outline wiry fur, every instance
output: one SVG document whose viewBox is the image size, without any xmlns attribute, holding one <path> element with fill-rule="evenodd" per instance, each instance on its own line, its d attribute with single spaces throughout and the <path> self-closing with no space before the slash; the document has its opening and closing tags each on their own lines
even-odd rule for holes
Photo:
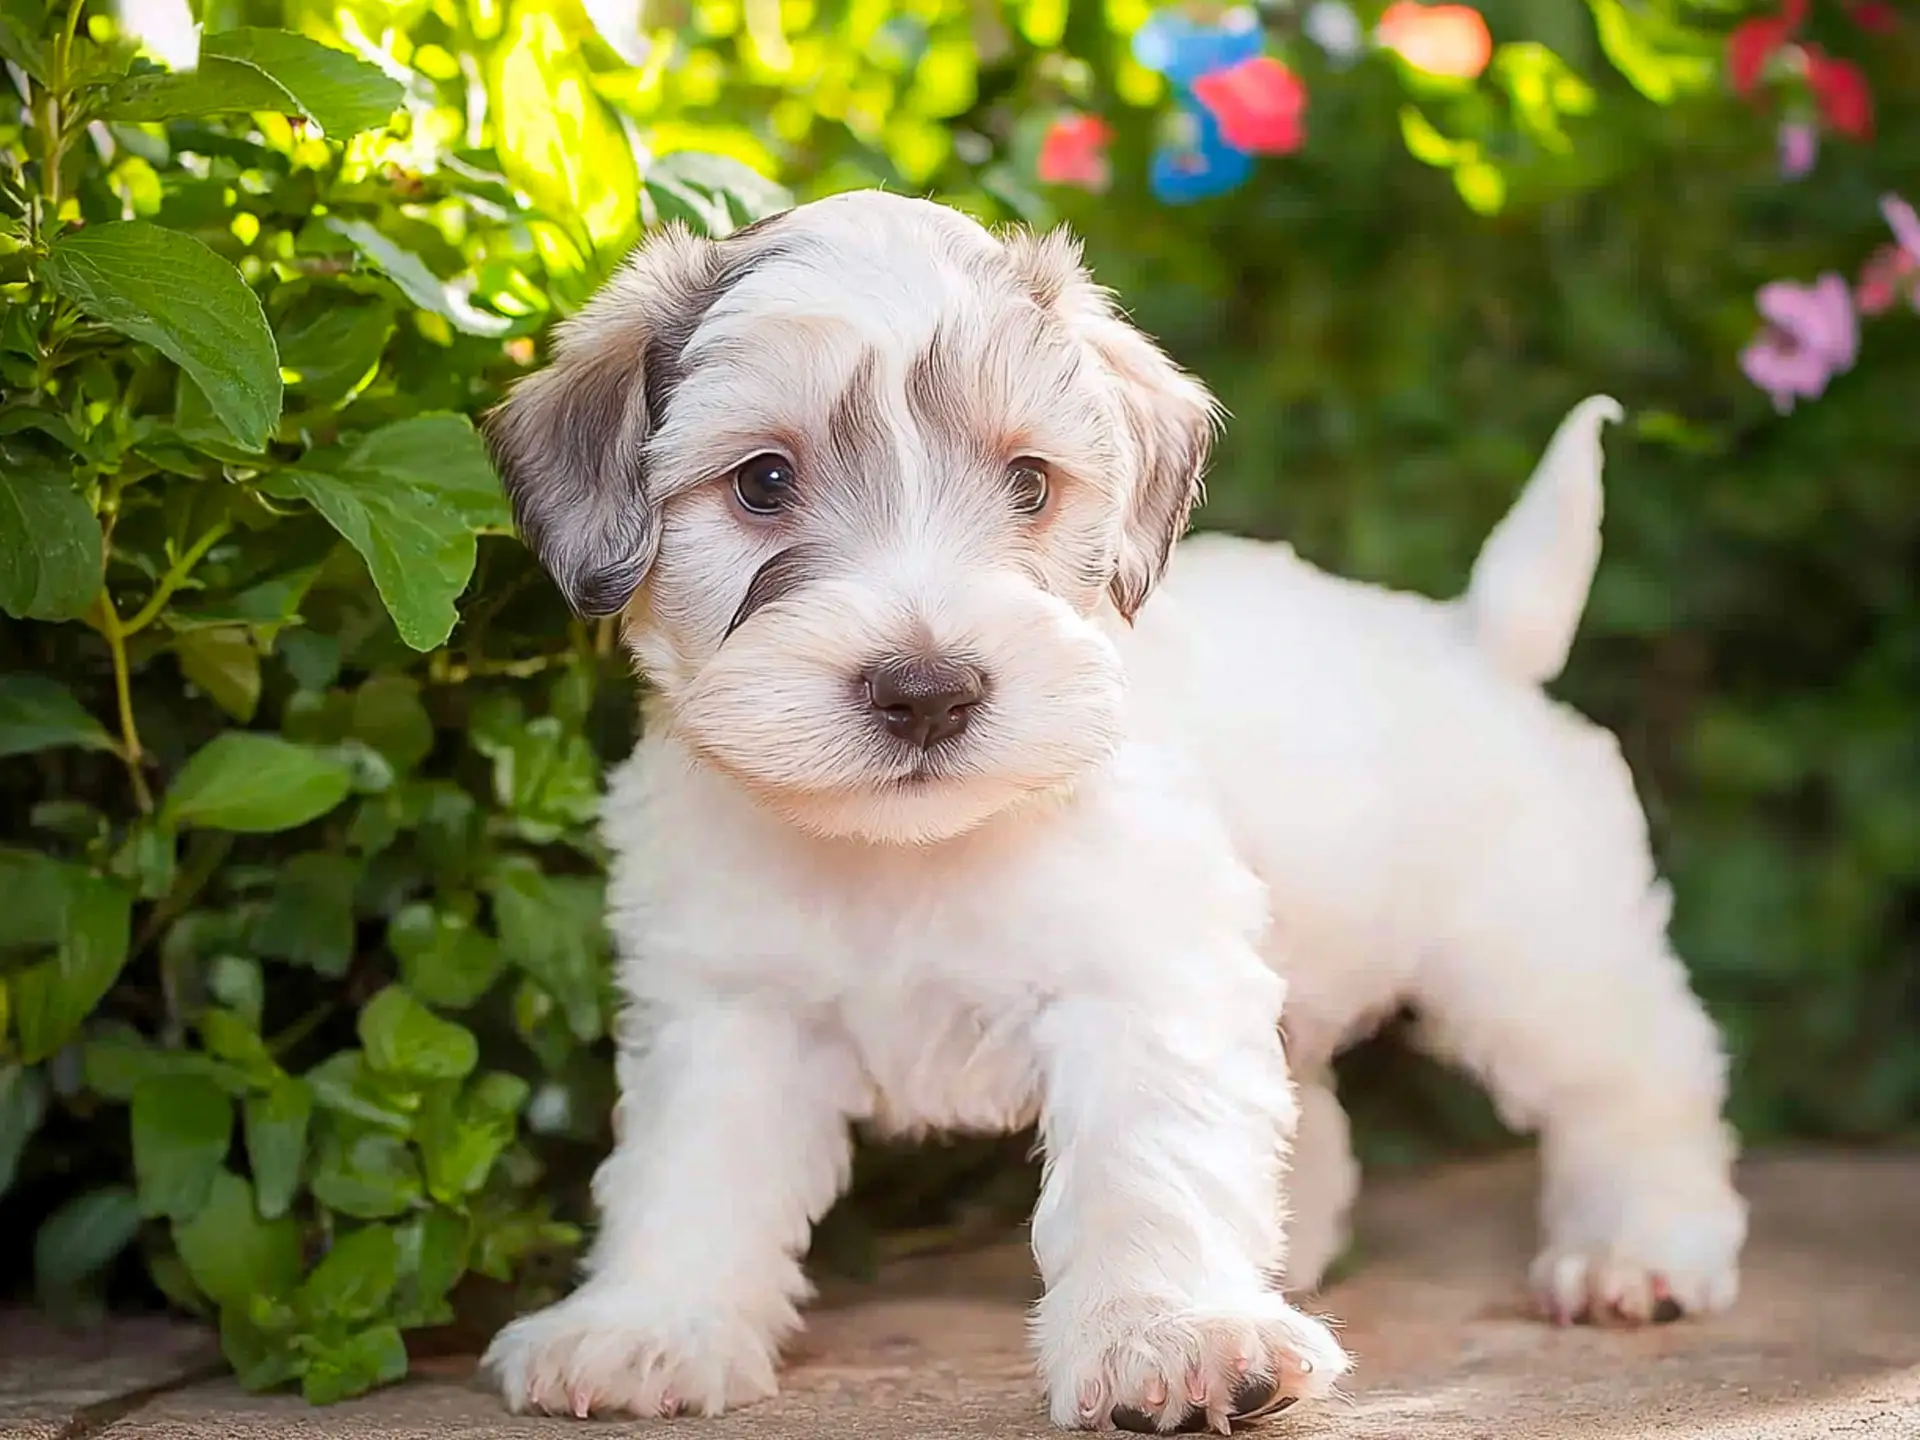
<svg viewBox="0 0 1920 1440">
<path fill-rule="evenodd" d="M 1434 1045 L 1484 1078 L 1510 1120 L 1543 1134 L 1545 1245 L 1534 1282 L 1550 1310 L 1650 1315 L 1662 1293 L 1702 1311 L 1731 1301 L 1745 1211 L 1730 1186 L 1720 1047 L 1664 938 L 1665 908 L 1631 781 L 1611 740 L 1529 683 L 1558 668 L 1592 568 L 1603 400 L 1577 412 L 1469 595 L 1445 605 L 1332 579 L 1278 547 L 1207 537 L 1171 553 L 1197 495 L 1215 407 L 1092 287 L 1064 239 L 996 238 L 940 206 L 864 192 L 812 204 L 731 241 L 659 240 L 566 329 L 553 366 L 513 395 L 491 433 L 538 552 L 574 595 L 625 604 L 625 635 L 653 687 L 646 737 L 607 798 L 611 916 L 627 996 L 616 1148 L 595 1183 L 603 1220 L 578 1292 L 502 1332 L 487 1360 L 516 1409 L 711 1413 L 767 1395 L 806 1290 L 799 1263 L 811 1226 L 845 1183 L 853 1121 L 902 1132 L 1039 1124 L 1047 1165 L 1032 1237 L 1047 1291 L 1033 1318 L 1038 1362 L 1057 1423 L 1098 1426 L 1123 1406 L 1170 1427 L 1193 1410 L 1220 1427 L 1250 1375 L 1295 1398 L 1326 1395 L 1349 1362 L 1324 1325 L 1283 1299 L 1280 1279 L 1310 1289 L 1339 1244 L 1355 1177 L 1337 1101 L 1321 1079 L 1334 1050 L 1407 1001 L 1424 1013 Z M 951 657 L 984 673 L 987 693 L 963 735 L 924 753 L 890 737 L 869 712 L 859 676 L 906 656 Z M 772 519 L 742 512 L 727 477 L 768 449 L 793 461 L 796 504 Z M 1290 1203 L 1305 1249 L 1286 1255 L 1281 1180 L 1297 1108 L 1280 1037 L 1309 1076 Z M 1024 455 L 1047 462 L 1055 493 L 1038 517 L 1008 504 L 1006 465 Z"/>
</svg>

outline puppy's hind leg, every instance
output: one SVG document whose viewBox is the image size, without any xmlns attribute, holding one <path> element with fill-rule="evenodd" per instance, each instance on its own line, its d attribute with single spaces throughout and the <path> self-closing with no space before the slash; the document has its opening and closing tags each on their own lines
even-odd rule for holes
<svg viewBox="0 0 1920 1440">
<path fill-rule="evenodd" d="M 1649 862 L 1611 872 L 1535 835 L 1507 849 L 1479 894 L 1464 898 L 1451 936 L 1424 965 L 1416 987 L 1424 1044 L 1480 1077 L 1511 1126 L 1540 1133 L 1543 1247 L 1530 1272 L 1535 1301 L 1549 1318 L 1639 1321 L 1718 1311 L 1733 1303 L 1747 1210 L 1731 1182 L 1735 1139 L 1722 1117 L 1727 1068 L 1720 1040 L 1666 939 L 1667 891 L 1651 880 Z"/>
<path fill-rule="evenodd" d="M 1349 1120 L 1334 1090 L 1332 1073 L 1301 1077 L 1298 1083 L 1299 1118 L 1291 1153 L 1286 1190 L 1289 1204 L 1285 1282 L 1288 1292 L 1311 1292 L 1320 1288 L 1330 1267 L 1343 1255 L 1350 1239 L 1351 1212 L 1359 1187 L 1360 1171 L 1352 1150 Z"/>
</svg>

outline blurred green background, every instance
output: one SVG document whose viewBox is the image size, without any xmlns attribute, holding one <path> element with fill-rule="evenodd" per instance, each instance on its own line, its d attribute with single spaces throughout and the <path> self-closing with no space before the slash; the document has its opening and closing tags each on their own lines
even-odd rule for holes
<svg viewBox="0 0 1920 1440">
<path fill-rule="evenodd" d="M 1147 185 L 1175 100 L 1129 48 L 1146 0 L 651 0 L 639 11 L 567 0 L 206 0 L 198 71 L 168 75 L 137 53 L 109 4 L 0 0 L 0 42 L 14 87 L 0 135 L 0 1218 L 0 1284 L 66 1318 L 159 1299 L 217 1320 L 242 1380 L 333 1398 L 404 1373 L 407 1342 L 462 1344 L 563 1277 L 588 1172 L 607 1142 L 609 1010 L 592 819 L 603 767 L 631 745 L 632 685 L 605 629 L 572 622 L 512 536 L 471 425 L 649 226 L 670 217 L 719 231 L 797 198 L 865 184 L 935 194 L 991 220 L 1074 226 L 1096 272 L 1232 411 L 1200 523 L 1282 538 L 1346 575 L 1451 594 L 1567 407 L 1590 392 L 1619 396 L 1631 419 L 1610 433 L 1605 558 L 1561 693 L 1622 736 L 1676 892 L 1675 937 L 1735 1054 L 1734 1118 L 1749 1140 L 1912 1141 L 1920 1107 L 1920 318 L 1905 298 L 1862 320 L 1858 360 L 1785 415 L 1741 373 L 1762 284 L 1892 264 L 1882 194 L 1920 199 L 1920 20 L 1887 7 L 1817 4 L 1746 97 L 1729 84 L 1728 38 L 1774 8 L 1731 0 L 1504 0 L 1479 6 L 1497 48 L 1482 75 L 1434 76 L 1366 40 L 1384 6 L 1354 5 L 1357 53 L 1328 53 L 1304 4 L 1262 9 L 1266 45 L 1307 87 L 1306 141 L 1222 197 L 1170 206 Z M 857 1272 L 888 1251 L 953 1243 L 1016 1220 L 1032 1185 L 1020 1139 L 862 1152 L 855 1193 L 822 1230 L 821 1263 Z M 1346 1065 L 1365 1158 L 1386 1166 L 1507 1142 L 1475 1094 L 1389 1045 L 1367 1045 Z M 1823 134 L 1810 174 L 1781 174 L 1780 124 L 1828 130 L 1805 56 L 1855 61 L 1874 102 L 1870 135 Z M 1085 113 L 1113 126 L 1104 191 L 1043 184 L 1035 170 L 1050 126 Z"/>
</svg>

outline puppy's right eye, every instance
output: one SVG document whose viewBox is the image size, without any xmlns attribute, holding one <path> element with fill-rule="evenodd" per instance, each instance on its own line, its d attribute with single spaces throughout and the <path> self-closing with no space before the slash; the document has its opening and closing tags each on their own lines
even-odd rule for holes
<svg viewBox="0 0 1920 1440">
<path fill-rule="evenodd" d="M 733 486 L 736 499 L 743 509 L 754 515 L 766 516 L 778 513 L 792 502 L 794 477 L 792 463 L 781 455 L 769 453 L 756 456 L 743 463 L 734 474 Z"/>
</svg>

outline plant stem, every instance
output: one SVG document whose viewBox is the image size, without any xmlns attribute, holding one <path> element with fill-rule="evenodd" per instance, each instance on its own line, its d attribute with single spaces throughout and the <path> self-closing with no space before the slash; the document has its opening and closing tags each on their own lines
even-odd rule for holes
<svg viewBox="0 0 1920 1440">
<path fill-rule="evenodd" d="M 42 189 L 51 224 L 57 224 L 61 201 L 60 172 L 71 137 L 68 132 L 71 54 L 85 0 L 69 0 L 68 10 L 60 33 L 56 39 L 45 111 L 45 152 L 43 162 Z"/>
<path fill-rule="evenodd" d="M 178 557 L 174 563 L 162 577 L 145 605 L 123 624 L 122 633 L 126 636 L 137 634 L 155 621 L 170 599 L 215 544 L 231 531 L 231 523 L 223 520 L 215 524 Z"/>
<path fill-rule="evenodd" d="M 151 814 L 154 808 L 153 799 L 143 772 L 144 757 L 133 711 L 130 686 L 130 672 L 125 643 L 127 633 L 107 588 L 103 585 L 97 597 L 95 627 L 107 642 L 112 660 L 121 733 L 120 751 L 129 773 L 135 799 L 142 814 Z"/>
</svg>

